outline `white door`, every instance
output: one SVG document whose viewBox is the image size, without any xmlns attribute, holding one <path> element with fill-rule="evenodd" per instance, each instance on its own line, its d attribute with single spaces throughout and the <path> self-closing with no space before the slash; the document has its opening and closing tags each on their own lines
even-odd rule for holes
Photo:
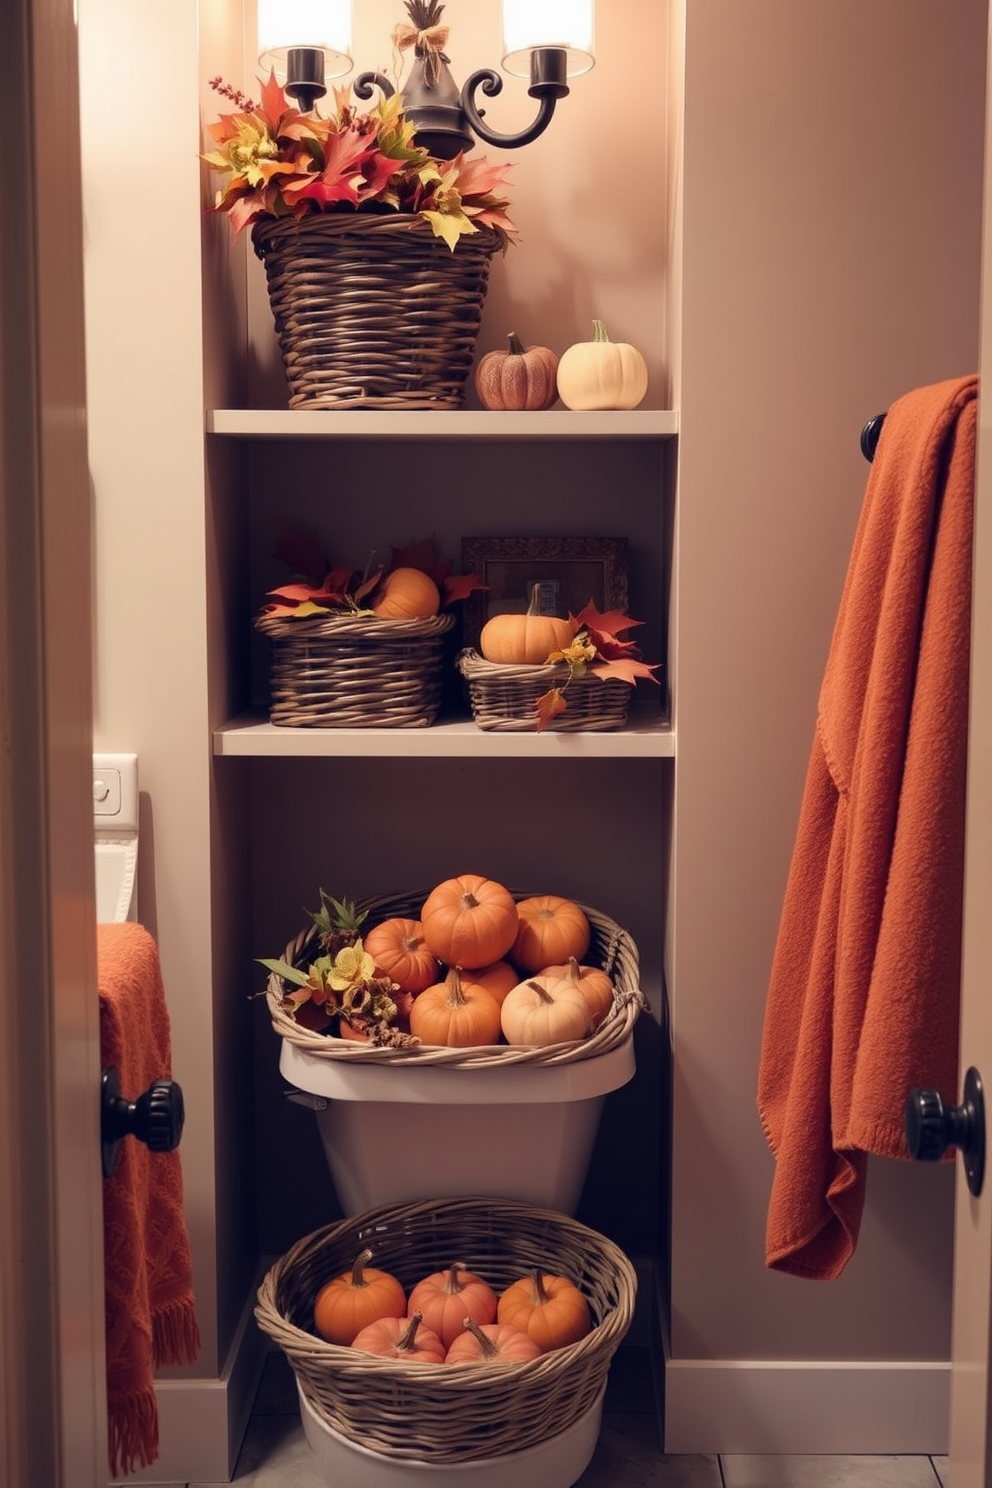
<svg viewBox="0 0 992 1488">
<path fill-rule="evenodd" d="M 969 740 L 968 797 L 961 1047 L 961 1070 L 975 1067 L 984 1079 L 987 1119 L 992 1113 L 992 396 L 987 396 L 992 387 L 992 120 L 987 121 L 983 260 L 983 296 L 976 507 L 975 576 L 972 640 L 972 683 Z M 992 1461 L 990 1457 L 990 1333 L 992 1329 L 992 1160 L 990 1149 L 983 1189 L 978 1199 L 970 1193 L 960 1158 L 956 1185 L 950 1488 L 992 1488 Z M 990 34 L 988 98 L 992 99 L 992 38 Z"/>
<path fill-rule="evenodd" d="M 0 216 L 0 966 L 0 1463 L 0 1484 L 103 1488 L 107 1481 L 99 1099 L 99 1039 L 92 839 L 92 756 L 88 470 L 86 461 L 82 257 L 74 0 L 3 0 L 0 52 L 0 125 L 6 145 L 4 208 Z"/>
</svg>

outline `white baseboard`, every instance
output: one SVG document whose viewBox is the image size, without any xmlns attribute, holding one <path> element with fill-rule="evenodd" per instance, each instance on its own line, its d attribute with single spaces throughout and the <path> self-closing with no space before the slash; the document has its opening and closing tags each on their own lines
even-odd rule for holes
<svg viewBox="0 0 992 1488">
<path fill-rule="evenodd" d="M 254 1322 L 255 1286 L 246 1301 L 226 1363 L 219 1378 L 187 1377 L 156 1378 L 155 1384 L 159 1421 L 159 1454 L 154 1464 L 122 1479 L 125 1488 L 137 1484 L 174 1487 L 191 1483 L 223 1484 L 231 1481 L 263 1368 L 269 1342 Z"/>
<path fill-rule="evenodd" d="M 943 1455 L 948 1451 L 950 1364 L 945 1361 L 779 1361 L 667 1359 L 665 1366 L 664 1451 L 671 1454 L 750 1454 Z"/>
</svg>

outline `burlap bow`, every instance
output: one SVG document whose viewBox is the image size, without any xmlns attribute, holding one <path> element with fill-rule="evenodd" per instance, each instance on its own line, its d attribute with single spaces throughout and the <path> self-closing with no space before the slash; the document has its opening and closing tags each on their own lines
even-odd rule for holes
<svg viewBox="0 0 992 1488">
<path fill-rule="evenodd" d="M 450 28 L 442 25 L 434 25 L 425 29 L 418 29 L 414 26 L 401 22 L 394 29 L 392 36 L 393 47 L 400 53 L 412 47 L 425 59 L 425 72 L 429 83 L 435 83 L 439 75 L 441 62 L 448 60 L 442 55 L 450 33 Z"/>
</svg>

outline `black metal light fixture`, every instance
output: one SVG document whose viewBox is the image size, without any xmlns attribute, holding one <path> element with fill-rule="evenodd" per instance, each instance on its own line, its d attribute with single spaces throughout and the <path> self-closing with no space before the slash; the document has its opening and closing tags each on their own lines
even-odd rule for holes
<svg viewBox="0 0 992 1488">
<path fill-rule="evenodd" d="M 495 97 L 502 91 L 503 78 L 491 67 L 474 71 L 459 90 L 450 72 L 446 47 L 450 31 L 442 19 L 445 7 L 441 0 L 404 0 L 408 21 L 395 27 L 392 41 L 399 52 L 413 52 L 413 69 L 402 90 L 403 112 L 416 128 L 416 143 L 438 158 L 447 159 L 473 147 L 476 137 L 499 148 L 516 148 L 532 142 L 548 128 L 559 99 L 569 94 L 568 79 L 594 66 L 594 0 L 502 0 L 504 46 L 502 67 L 508 74 L 529 78 L 528 94 L 539 101 L 538 115 L 526 129 L 506 135 L 489 127 L 475 96 Z M 311 34 L 322 31 L 333 38 L 329 44 L 334 64 L 350 52 L 350 0 L 259 0 L 259 44 L 266 43 L 262 61 L 285 57 L 286 89 L 306 111 L 324 92 L 324 55 L 329 43 L 304 41 L 293 13 L 296 4 L 311 12 L 328 11 L 327 21 L 314 14 L 308 23 Z M 356 95 L 367 101 L 377 86 L 387 97 L 395 92 L 392 82 L 379 72 L 362 72 L 353 84 Z M 273 17 L 273 26 L 263 27 L 263 10 Z M 272 40 L 275 30 L 284 38 L 277 46 Z M 331 75 L 343 75 L 347 67 L 338 67 Z M 289 41 L 295 25 L 297 42 Z M 330 11 L 337 14 L 332 26 Z"/>
</svg>

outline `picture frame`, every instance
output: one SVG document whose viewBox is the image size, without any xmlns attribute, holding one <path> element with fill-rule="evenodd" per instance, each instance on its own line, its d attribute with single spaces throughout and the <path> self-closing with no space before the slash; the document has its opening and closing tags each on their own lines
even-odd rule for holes
<svg viewBox="0 0 992 1488">
<path fill-rule="evenodd" d="M 481 537 L 463 537 L 461 543 L 461 572 L 478 575 L 486 588 L 468 594 L 464 610 L 464 645 L 477 649 L 483 625 L 496 614 L 526 613 L 534 586 L 539 585 L 539 614 L 576 615 L 591 601 L 602 611 L 628 611 L 627 538 L 620 537 L 577 536 L 557 537 Z"/>
</svg>

